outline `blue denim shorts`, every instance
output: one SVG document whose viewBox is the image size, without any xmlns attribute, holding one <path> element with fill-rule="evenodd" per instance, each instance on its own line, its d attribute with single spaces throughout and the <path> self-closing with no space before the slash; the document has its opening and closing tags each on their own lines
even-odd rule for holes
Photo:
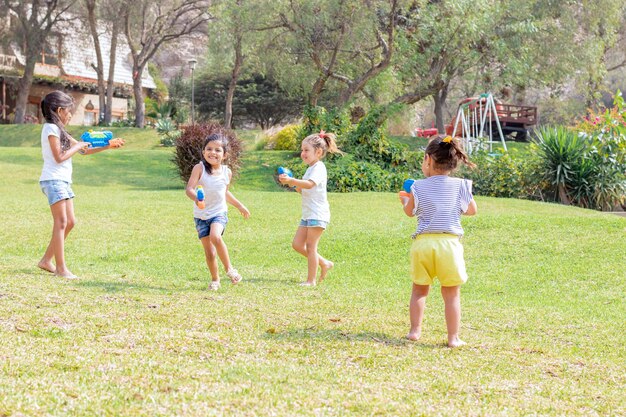
<svg viewBox="0 0 626 417">
<path fill-rule="evenodd" d="M 40 181 L 40 186 L 43 193 L 47 196 L 49 205 L 52 205 L 62 200 L 72 199 L 76 196 L 71 188 L 71 184 L 68 182 L 60 180 L 46 180 L 44 181 Z"/>
<path fill-rule="evenodd" d="M 326 229 L 328 225 L 329 222 L 313 219 L 301 219 L 299 225 L 301 227 L 321 227 L 322 229 Z"/>
<path fill-rule="evenodd" d="M 228 217 L 226 211 L 206 220 L 194 218 L 196 229 L 198 233 L 198 238 L 201 239 L 210 235 L 211 224 L 216 223 L 223 225 L 222 236 L 224 232 L 228 221 Z"/>
</svg>

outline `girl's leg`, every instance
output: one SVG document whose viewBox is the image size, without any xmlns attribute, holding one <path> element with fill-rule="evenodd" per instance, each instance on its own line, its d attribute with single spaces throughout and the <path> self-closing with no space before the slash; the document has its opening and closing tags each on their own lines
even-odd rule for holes
<svg viewBox="0 0 626 417">
<path fill-rule="evenodd" d="M 55 227 L 62 228 L 63 222 L 63 211 L 65 214 L 65 225 L 63 233 L 63 243 L 75 225 L 75 219 L 73 203 L 73 199 L 59 201 L 52 206 L 50 206 L 53 218 L 53 235 L 49 244 L 42 258 L 38 263 L 38 267 L 50 272 L 55 273 L 57 270 L 52 262 L 52 258 L 56 258 L 55 253 L 55 248 L 56 240 L 54 239 L 55 235 Z M 64 254 L 64 250 L 61 250 L 62 254 Z M 63 269 L 67 270 L 66 265 Z M 59 265 L 58 260 L 56 265 Z"/>
<path fill-rule="evenodd" d="M 209 269 L 213 282 L 219 282 L 219 271 L 218 269 L 216 249 L 212 243 L 211 244 L 210 236 L 206 236 L 200 239 L 204 249 L 206 263 Z"/>
<path fill-rule="evenodd" d="M 441 286 L 441 292 L 444 300 L 445 308 L 445 314 L 448 336 L 448 347 L 457 347 L 466 344 L 459 337 L 458 335 L 460 327 L 461 312 L 460 299 L 460 286 L 445 287 Z"/>
<path fill-rule="evenodd" d="M 410 318 L 411 326 L 409 334 L 407 335 L 407 339 L 415 341 L 421 337 L 422 324 L 425 308 L 426 298 L 429 292 L 430 286 L 428 285 L 419 285 L 413 284 L 410 302 Z"/>
<path fill-rule="evenodd" d="M 225 243 L 222 238 L 222 233 L 225 227 L 219 223 L 215 222 L 211 224 L 209 239 L 211 243 L 215 248 L 218 256 L 222 263 L 227 273 L 233 269 L 231 264 L 227 247 Z"/>
<path fill-rule="evenodd" d="M 308 264 L 307 283 L 313 285 L 314 285 L 316 281 L 317 269 L 320 262 L 320 257 L 317 251 L 319 241 L 323 233 L 324 229 L 320 227 L 309 227 L 307 231 L 306 242 L 306 249 Z"/>
<path fill-rule="evenodd" d="M 56 265 L 55 274 L 62 277 L 71 279 L 77 278 L 67 267 L 64 256 L 64 243 L 65 239 L 75 224 L 73 205 L 72 199 L 60 201 L 50 206 L 53 218 L 53 228 L 51 240 L 49 246 L 54 257 Z"/>
<path fill-rule="evenodd" d="M 308 258 L 307 243 L 308 233 L 308 229 L 313 229 L 302 226 L 300 226 L 297 231 L 292 242 L 292 248 L 304 256 Z M 320 282 L 324 279 L 328 271 L 334 266 L 333 262 L 326 259 L 317 253 L 318 259 L 318 263 L 320 267 L 321 271 L 320 276 Z M 321 229 L 323 233 L 323 229 L 319 228 L 313 228 L 316 229 Z M 317 240 L 319 241 L 319 237 Z M 321 232 L 320 235 L 321 238 Z"/>
</svg>

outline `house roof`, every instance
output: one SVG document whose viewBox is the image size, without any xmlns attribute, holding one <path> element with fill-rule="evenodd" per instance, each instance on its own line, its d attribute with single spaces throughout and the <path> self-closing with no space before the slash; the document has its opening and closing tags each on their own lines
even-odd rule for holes
<svg viewBox="0 0 626 417">
<path fill-rule="evenodd" d="M 96 54 L 92 36 L 83 23 L 76 19 L 60 25 L 56 32 L 62 37 L 62 54 L 61 63 L 62 75 L 69 78 L 90 81 L 97 81 L 97 74 L 92 65 L 96 65 Z M 114 76 L 114 84 L 133 85 L 130 49 L 123 34 L 121 32 L 118 37 Z M 111 42 L 111 33 L 103 26 L 99 38 L 103 61 L 105 78 L 108 73 Z M 142 87 L 152 89 L 156 88 L 156 84 L 146 69 L 142 75 Z M 25 66 L 25 58 L 20 49 L 13 43 L 12 48 L 19 63 Z M 36 70 L 35 75 L 39 75 Z"/>
</svg>

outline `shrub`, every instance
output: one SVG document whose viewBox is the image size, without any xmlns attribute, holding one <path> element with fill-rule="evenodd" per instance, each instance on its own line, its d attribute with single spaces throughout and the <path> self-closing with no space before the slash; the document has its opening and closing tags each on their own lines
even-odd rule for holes
<svg viewBox="0 0 626 417">
<path fill-rule="evenodd" d="M 302 126 L 293 124 L 294 125 L 288 125 L 272 136 L 271 141 L 274 144 L 273 149 L 278 150 L 291 150 L 295 151 L 299 150 L 300 146 L 299 133 Z"/>
<path fill-rule="evenodd" d="M 580 162 L 587 146 L 583 137 L 562 126 L 555 127 L 544 127 L 536 131 L 536 142 L 538 146 L 538 154 L 542 161 L 542 165 L 545 177 L 555 189 L 555 193 L 563 204 L 571 204 L 571 197 L 568 191 L 570 184 L 569 182 L 579 167 Z"/>
<path fill-rule="evenodd" d="M 313 133 L 317 133 L 321 130 L 334 133 L 337 137 L 340 144 L 342 137 L 352 130 L 352 125 L 350 115 L 347 111 L 334 108 L 328 110 L 319 106 L 305 106 L 303 113 L 303 120 L 298 139 L 302 140 L 307 136 Z"/>
<path fill-rule="evenodd" d="M 229 143 L 225 162 L 230 168 L 235 177 L 239 170 L 241 152 L 243 148 L 242 142 L 239 140 L 233 131 L 224 128 L 218 124 L 196 124 L 184 127 L 180 136 L 176 141 L 176 149 L 171 161 L 176 165 L 179 176 L 186 183 L 189 179 L 194 165 L 201 161 L 203 143 L 207 136 L 214 133 L 218 133 L 225 136 L 229 139 Z"/>
<path fill-rule="evenodd" d="M 473 153 L 471 160 L 476 166 L 473 170 L 464 165 L 459 168 L 458 176 L 473 180 L 473 192 L 477 195 L 507 198 L 536 199 L 543 199 L 543 190 L 546 184 L 542 181 L 539 166 L 539 159 L 535 156 L 526 154 L 521 157 L 516 157 L 511 153 L 506 153 L 502 155 L 494 155 L 482 151 Z"/>
<path fill-rule="evenodd" d="M 578 134 L 562 127 L 541 129 L 537 135 L 538 154 L 541 159 L 545 178 L 554 187 L 559 200 L 565 204 L 574 204 L 584 208 L 607 210 L 624 201 L 626 193 L 626 138 L 618 126 L 612 125 L 597 132 Z"/>
<path fill-rule="evenodd" d="M 161 145 L 166 146 L 174 146 L 176 139 L 181 135 L 181 131 L 177 129 L 174 123 L 169 118 L 165 119 L 162 118 L 157 120 L 155 127 L 157 131 L 161 138 Z"/>
<path fill-rule="evenodd" d="M 333 163 L 326 163 L 328 175 L 327 190 L 331 192 L 341 192 L 368 191 L 391 192 L 401 191 L 403 182 L 407 179 L 411 177 L 415 178 L 415 174 L 407 171 L 393 170 L 387 170 L 374 163 L 356 160 L 353 155 L 345 155 L 344 157 L 338 158 Z M 285 165 L 292 170 L 294 177 L 301 178 L 306 170 L 306 165 L 295 161 Z"/>
</svg>

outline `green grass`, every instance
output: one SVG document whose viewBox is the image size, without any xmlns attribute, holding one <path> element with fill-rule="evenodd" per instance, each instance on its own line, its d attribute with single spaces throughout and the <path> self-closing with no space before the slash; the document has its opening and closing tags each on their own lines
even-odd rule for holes
<svg viewBox="0 0 626 417">
<path fill-rule="evenodd" d="M 77 281 L 63 281 L 35 268 L 49 238 L 52 217 L 37 182 L 41 168 L 40 151 L 37 147 L 0 147 L 0 340 L 0 416 L 23 415 L 159 415 L 460 415 L 626 415 L 626 306 L 624 302 L 626 229 L 625 218 L 570 207 L 509 199 L 478 198 L 479 216 L 464 219 L 466 256 L 470 280 L 462 289 L 462 336 L 469 346 L 453 350 L 444 347 L 446 336 L 442 299 L 434 287 L 428 300 L 423 340 L 413 344 L 403 339 L 408 329 L 409 285 L 407 257 L 414 220 L 403 215 L 394 193 L 330 194 L 333 222 L 321 240 L 320 252 L 336 262 L 325 284 L 308 290 L 297 285 L 306 275 L 306 262 L 289 247 L 300 213 L 299 195 L 281 190 L 272 180 L 274 169 L 287 155 L 279 152 L 248 152 L 242 174 L 232 190 L 250 209 L 253 216 L 245 222 L 233 208 L 225 236 L 234 264 L 245 277 L 239 287 L 224 283 L 219 293 L 207 291 L 209 276 L 191 219 L 191 204 L 168 161 L 171 150 L 140 146 L 74 159 L 77 226 L 68 239 L 66 250 L 69 267 L 82 278 Z"/>
</svg>

